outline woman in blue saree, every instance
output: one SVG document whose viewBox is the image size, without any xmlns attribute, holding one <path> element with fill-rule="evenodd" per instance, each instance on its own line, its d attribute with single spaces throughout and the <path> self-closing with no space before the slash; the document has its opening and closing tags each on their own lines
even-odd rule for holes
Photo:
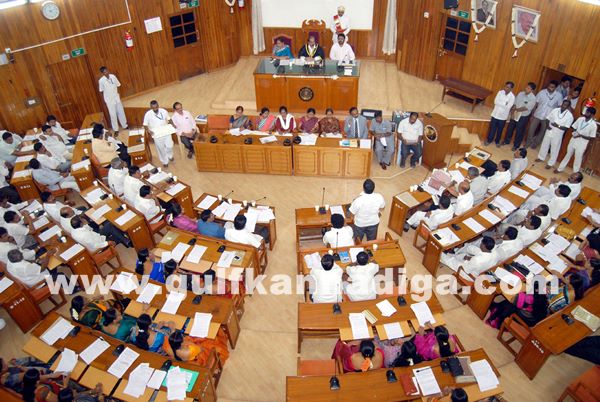
<svg viewBox="0 0 600 402">
<path fill-rule="evenodd" d="M 275 42 L 272 53 L 272 57 L 279 60 L 284 59 L 289 59 L 293 58 L 292 52 L 291 51 L 288 45 L 285 44 L 281 38 L 277 38 Z"/>
</svg>

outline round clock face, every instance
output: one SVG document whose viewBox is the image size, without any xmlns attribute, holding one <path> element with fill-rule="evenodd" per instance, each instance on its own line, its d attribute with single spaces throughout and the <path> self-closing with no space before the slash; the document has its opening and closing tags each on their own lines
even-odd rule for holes
<svg viewBox="0 0 600 402">
<path fill-rule="evenodd" d="M 42 4 L 41 8 L 42 14 L 46 19 L 51 20 L 55 20 L 59 17 L 60 13 L 60 9 L 58 5 L 52 1 L 47 1 Z"/>
</svg>

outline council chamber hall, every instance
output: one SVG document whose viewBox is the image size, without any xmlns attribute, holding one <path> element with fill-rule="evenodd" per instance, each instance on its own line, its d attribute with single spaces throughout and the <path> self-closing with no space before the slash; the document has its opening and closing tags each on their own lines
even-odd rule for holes
<svg viewBox="0 0 600 402">
<path fill-rule="evenodd" d="M 0 400 L 33 402 L 108 401 L 387 401 L 600 401 L 600 167 L 597 114 L 600 85 L 600 0 L 0 0 Z"/>
</svg>

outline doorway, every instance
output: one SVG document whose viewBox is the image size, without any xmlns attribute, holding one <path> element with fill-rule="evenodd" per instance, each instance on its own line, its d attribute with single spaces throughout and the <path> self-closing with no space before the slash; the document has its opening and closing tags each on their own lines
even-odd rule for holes
<svg viewBox="0 0 600 402">
<path fill-rule="evenodd" d="M 436 65 L 435 78 L 439 80 L 446 78 L 461 78 L 465 57 L 467 53 L 468 46 L 471 28 L 471 22 L 445 14 L 442 14 L 442 34 L 440 40 Z"/>
<path fill-rule="evenodd" d="M 585 80 L 548 67 L 544 67 L 543 69 L 541 82 L 539 84 L 538 91 L 546 87 L 550 82 L 550 81 L 554 80 L 560 83 L 564 77 L 569 77 L 571 80 L 571 82 L 568 96 L 572 103 L 572 107 L 573 111 L 581 110 L 582 103 L 583 103 L 581 95 L 585 82 Z M 579 97 L 573 100 L 574 91 L 577 89 L 579 93 Z"/>
<path fill-rule="evenodd" d="M 169 16 L 171 38 L 174 49 L 175 61 L 178 71 L 178 75 L 180 80 L 194 76 L 205 72 L 204 63 L 201 48 L 196 16 L 196 12 L 193 10 Z"/>
</svg>

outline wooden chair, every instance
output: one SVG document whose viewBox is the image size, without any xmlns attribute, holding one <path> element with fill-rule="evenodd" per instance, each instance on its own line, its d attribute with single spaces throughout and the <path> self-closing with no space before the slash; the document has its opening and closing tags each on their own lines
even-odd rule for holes
<svg viewBox="0 0 600 402">
<path fill-rule="evenodd" d="M 161 211 L 150 219 L 146 219 L 149 230 L 153 239 L 156 233 L 163 234 L 161 235 L 166 235 L 167 231 L 166 229 L 168 226 L 164 212 Z M 160 216 L 163 218 L 154 223 L 150 223 Z"/>
<path fill-rule="evenodd" d="M 502 324 L 498 333 L 497 338 L 515 357 L 518 351 L 509 346 L 515 341 L 517 341 L 523 345 L 531 333 L 531 332 L 527 324 L 516 314 L 513 314 L 505 319 Z M 505 340 L 502 336 L 507 332 L 509 332 L 511 336 Z"/>
<path fill-rule="evenodd" d="M 461 288 L 466 287 L 471 288 L 474 284 L 474 279 L 468 274 L 464 271 L 463 267 L 459 267 L 457 271 L 452 274 L 456 279 L 457 283 Z M 453 295 L 464 305 L 468 301 L 462 298 L 462 293 L 459 288 L 459 291 Z"/>
<path fill-rule="evenodd" d="M 304 43 L 307 43 L 309 36 L 314 36 L 317 43 L 322 46 L 325 41 L 326 34 L 327 30 L 325 21 L 321 20 L 312 19 L 308 19 L 303 21 L 302 28 Z"/>
<path fill-rule="evenodd" d="M 108 175 L 109 169 L 101 165 L 99 161 L 96 156 L 92 153 L 91 152 L 90 159 L 91 165 L 93 170 L 96 177 L 102 180 L 108 180 Z"/>
<path fill-rule="evenodd" d="M 260 247 L 257 250 L 259 259 L 260 267 L 260 274 L 264 273 L 268 263 L 267 248 L 266 243 L 264 239 L 263 240 L 262 238 Z"/>
<path fill-rule="evenodd" d="M 106 248 L 97 251 L 91 255 L 94 262 L 100 271 L 101 265 L 107 264 L 111 269 L 111 271 L 116 269 L 122 267 L 123 265 L 116 247 L 110 244 Z M 117 267 L 110 262 L 110 261 L 116 258 L 118 263 Z"/>
<path fill-rule="evenodd" d="M 296 54 L 295 50 L 292 45 L 293 45 L 293 39 L 291 36 L 281 33 L 273 36 L 271 42 L 274 46 L 278 39 L 281 39 L 284 44 L 288 45 L 293 55 Z"/>
<path fill-rule="evenodd" d="M 205 366 L 209 369 L 209 372 L 213 374 L 214 387 L 217 388 L 223 369 L 222 363 L 215 349 L 212 347 Z"/>
<path fill-rule="evenodd" d="M 338 374 L 337 373 L 336 361 L 334 359 L 322 360 L 303 360 L 298 356 L 297 365 L 297 376 L 317 376 L 324 375 L 322 376 Z"/>
<path fill-rule="evenodd" d="M 578 402 L 593 402 L 600 401 L 600 365 L 596 365 L 584 373 L 569 384 L 558 400 L 558 402 L 561 402 L 568 396 Z"/>
<path fill-rule="evenodd" d="M 229 121 L 230 115 L 208 115 L 207 120 L 208 132 L 209 134 L 214 133 L 220 133 L 229 130 Z"/>
<path fill-rule="evenodd" d="M 426 247 L 431 231 L 428 227 L 427 225 L 422 222 L 420 222 L 415 234 L 413 241 L 413 246 L 423 253 Z M 425 242 L 421 245 L 417 245 L 419 237 L 420 238 L 422 238 Z"/>
<path fill-rule="evenodd" d="M 52 194 L 55 198 L 61 198 L 66 201 L 68 193 L 72 190 L 70 189 L 62 189 L 60 188 L 56 190 L 51 190 L 45 185 L 38 182 L 34 180 L 34 182 L 40 194 L 43 192 L 48 192 Z"/>
</svg>

